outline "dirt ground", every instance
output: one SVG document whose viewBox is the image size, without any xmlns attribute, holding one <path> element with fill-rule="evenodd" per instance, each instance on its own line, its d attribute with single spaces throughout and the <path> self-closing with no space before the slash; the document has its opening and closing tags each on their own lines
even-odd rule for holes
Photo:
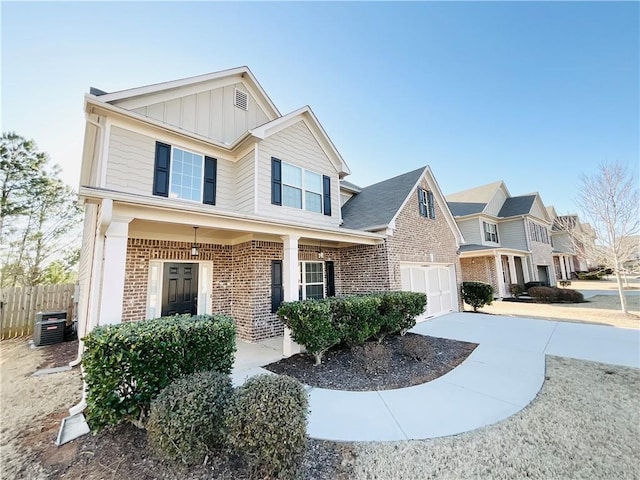
<svg viewBox="0 0 640 480">
<path fill-rule="evenodd" d="M 143 431 L 130 426 L 104 432 L 96 436 L 87 435 L 59 448 L 54 444 L 62 418 L 68 415 L 68 408 L 80 401 L 82 384 L 78 366 L 70 371 L 39 377 L 30 376 L 38 369 L 64 365 L 76 357 L 77 341 L 38 348 L 31 348 L 25 338 L 0 342 L 0 479 L 116 479 L 120 478 L 143 479 L 162 479 L 215 478 L 224 479 L 249 478 L 247 473 L 227 464 L 213 465 L 186 473 L 177 473 L 148 454 L 145 447 L 146 439 Z M 482 311 L 489 313 L 597 323 L 630 328 L 640 328 L 640 296 L 633 296 L 629 290 L 629 307 L 634 315 L 626 317 L 619 312 L 618 296 L 600 295 L 590 298 L 588 303 L 569 305 L 520 304 L 508 302 L 496 302 Z M 358 458 L 366 458 L 354 445 L 311 441 L 305 461 L 303 479 L 388 478 L 383 474 L 357 474 Z M 615 284 L 610 281 L 594 282 L 573 282 L 571 288 L 583 290 L 615 290 Z M 591 386 L 586 387 L 578 394 L 584 399 L 602 381 L 598 380 Z M 385 455 L 372 460 L 373 464 L 385 465 Z M 630 284 L 635 289 L 640 287 L 640 281 Z M 446 454 L 442 460 L 447 465 L 450 454 Z M 462 471 L 458 473 L 448 478 L 460 478 Z M 638 387 L 628 387 L 637 392 Z"/>
<path fill-rule="evenodd" d="M 573 281 L 569 288 L 584 291 L 607 291 L 614 294 L 610 295 L 597 294 L 591 297 L 585 296 L 586 303 L 568 304 L 556 304 L 522 303 L 503 301 L 494 301 L 492 305 L 483 307 L 480 312 L 501 315 L 592 323 L 627 328 L 640 328 L 640 279 L 628 279 L 629 286 L 625 293 L 629 315 L 624 315 L 620 310 L 620 301 L 617 291 L 617 284 L 613 279 L 596 281 Z M 466 306 L 467 311 L 472 307 Z"/>
</svg>

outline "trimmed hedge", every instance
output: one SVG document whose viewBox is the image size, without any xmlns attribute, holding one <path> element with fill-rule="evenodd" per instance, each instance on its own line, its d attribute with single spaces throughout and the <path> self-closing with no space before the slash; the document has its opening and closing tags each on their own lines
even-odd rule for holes
<svg viewBox="0 0 640 480">
<path fill-rule="evenodd" d="M 86 349 L 82 361 L 87 389 L 87 407 L 84 413 L 94 433 L 106 426 L 126 422 L 138 423 L 144 420 L 149 411 L 151 401 L 175 379 L 194 372 L 212 370 L 228 374 L 232 368 L 235 350 L 235 325 L 233 319 L 227 316 L 195 316 L 183 315 L 97 327 L 83 339 Z"/>
<path fill-rule="evenodd" d="M 464 302 L 473 307 L 474 312 L 486 305 L 491 305 L 493 300 L 493 287 L 492 285 L 480 282 L 463 282 L 462 287 L 462 295 Z"/>
<path fill-rule="evenodd" d="M 427 301 L 426 294 L 411 292 L 387 292 L 374 294 L 315 300 L 309 300 L 283 303 L 276 313 L 287 327 L 291 329 L 293 340 L 302 345 L 314 356 L 316 365 L 320 364 L 324 353 L 332 347 L 340 343 L 344 343 L 350 346 L 360 345 L 370 338 L 377 337 L 380 342 L 385 335 L 397 333 L 403 335 L 415 325 L 417 316 L 424 312 Z"/>
<path fill-rule="evenodd" d="M 580 303 L 584 302 L 584 297 L 582 293 L 578 291 L 570 289 L 562 289 L 555 287 L 532 287 L 526 292 L 537 301 L 543 303 L 554 303 L 558 302 L 575 303 Z"/>
<path fill-rule="evenodd" d="M 236 390 L 226 414 L 227 440 L 230 447 L 236 450 L 259 478 L 294 478 L 299 466 L 306 447 L 307 437 L 306 433 L 308 408 L 308 397 L 301 383 L 293 378 L 286 376 L 265 374 L 252 377 L 242 386 Z"/>
<path fill-rule="evenodd" d="M 208 453 L 222 449 L 226 443 L 225 428 L 225 411 L 233 395 L 233 387 L 229 376 L 215 371 L 207 371 L 195 373 L 179 378 L 163 389 L 157 397 L 151 402 L 149 420 L 146 426 L 149 446 L 154 453 L 174 464 L 181 463 L 188 465 L 202 463 Z"/>
<path fill-rule="evenodd" d="M 525 290 L 523 286 L 519 284 L 515 283 L 513 283 L 509 285 L 509 291 L 513 296 L 517 298 L 525 292 Z"/>
</svg>

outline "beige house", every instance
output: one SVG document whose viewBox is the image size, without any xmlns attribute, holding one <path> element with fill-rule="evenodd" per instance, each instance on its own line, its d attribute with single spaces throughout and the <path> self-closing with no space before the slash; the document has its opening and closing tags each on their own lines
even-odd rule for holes
<svg viewBox="0 0 640 480">
<path fill-rule="evenodd" d="M 591 226 L 588 224 L 581 223 L 577 215 L 567 215 L 559 216 L 553 206 L 549 206 L 546 210 L 553 221 L 553 225 L 551 234 L 552 242 L 555 273 L 558 280 L 569 280 L 573 278 L 577 278 L 577 272 L 586 272 L 591 266 L 589 261 L 585 254 L 590 248 L 584 248 L 582 242 L 589 241 L 592 245 L 595 240 L 595 234 Z"/>
<path fill-rule="evenodd" d="M 552 221 L 538 193 L 519 196 L 511 196 L 504 182 L 499 181 L 446 196 L 447 202 L 466 241 L 462 246 L 460 255 L 463 281 L 479 281 L 492 284 L 496 296 L 502 298 L 511 296 L 509 286 L 513 284 L 523 285 L 528 282 L 538 281 L 548 285 L 555 285 L 551 236 Z"/>
<path fill-rule="evenodd" d="M 458 287 L 461 277 L 457 252 L 464 239 L 428 166 L 363 189 L 343 180 L 351 171 L 308 105 L 282 116 L 247 67 L 111 93 L 93 89 L 85 97 L 86 125 L 79 195 L 85 207 L 84 233 L 80 265 L 79 331 L 81 335 L 101 325 L 181 313 L 229 313 L 236 320 L 239 338 L 252 341 L 283 335 L 283 326 L 274 313 L 281 301 L 402 288 L 423 291 L 429 295 L 429 316 L 459 309 Z M 383 202 L 385 208 L 371 208 Z"/>
</svg>

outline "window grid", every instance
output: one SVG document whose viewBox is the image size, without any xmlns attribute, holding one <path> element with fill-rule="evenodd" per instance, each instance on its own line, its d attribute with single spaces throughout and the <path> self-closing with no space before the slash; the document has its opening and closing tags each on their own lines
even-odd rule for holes
<svg viewBox="0 0 640 480">
<path fill-rule="evenodd" d="M 324 298 L 324 264 L 321 262 L 299 262 L 299 300 L 312 299 L 320 299 Z"/>
<path fill-rule="evenodd" d="M 498 243 L 498 238 L 497 225 L 486 222 L 483 222 L 484 225 L 485 241 L 496 243 Z"/>
<path fill-rule="evenodd" d="M 202 201 L 204 159 L 203 156 L 174 147 L 172 149 L 172 159 L 170 176 L 170 197 L 200 202 Z"/>
</svg>

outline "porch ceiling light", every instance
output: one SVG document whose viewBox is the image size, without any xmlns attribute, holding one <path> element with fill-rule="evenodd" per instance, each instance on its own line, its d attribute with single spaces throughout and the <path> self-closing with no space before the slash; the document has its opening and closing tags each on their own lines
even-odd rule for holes
<svg viewBox="0 0 640 480">
<path fill-rule="evenodd" d="M 194 256 L 198 256 L 199 252 L 198 253 L 197 234 L 197 229 L 200 227 L 195 226 L 193 227 L 194 231 L 194 240 L 193 244 L 191 248 L 191 255 Z"/>
</svg>

